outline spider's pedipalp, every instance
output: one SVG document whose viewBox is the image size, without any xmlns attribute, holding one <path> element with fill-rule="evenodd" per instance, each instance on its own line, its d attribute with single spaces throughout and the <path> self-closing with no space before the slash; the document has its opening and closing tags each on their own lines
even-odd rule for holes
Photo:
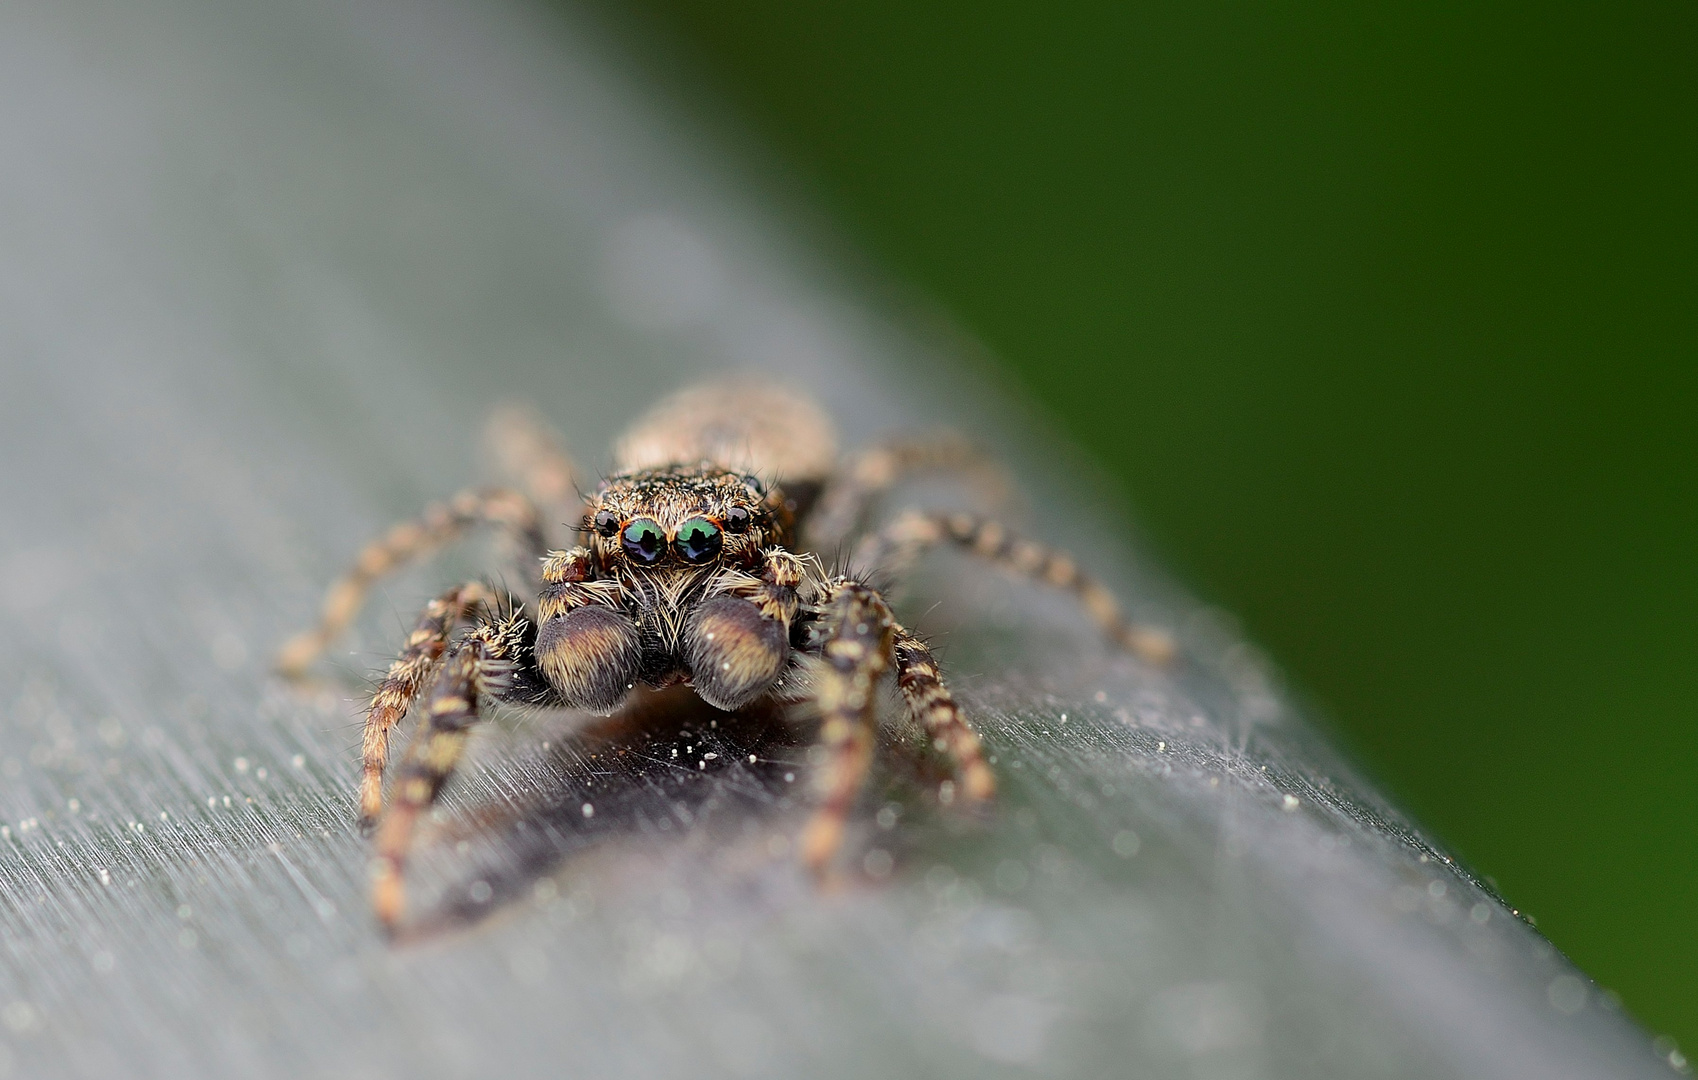
<svg viewBox="0 0 1698 1080">
<path fill-rule="evenodd" d="M 968 553 L 1040 583 L 1069 591 L 1112 643 L 1149 662 L 1163 666 L 1174 659 L 1175 648 L 1172 638 L 1163 631 L 1127 622 L 1113 593 L 1079 569 L 1074 559 L 1066 553 L 1035 542 L 1018 538 L 999 522 L 970 514 L 908 511 L 870 538 L 855 553 L 858 564 L 901 570 L 928 549 L 947 542 Z"/>
<path fill-rule="evenodd" d="M 566 705 L 601 714 L 610 713 L 622 701 L 638 677 L 642 656 L 641 632 L 628 609 L 628 593 L 615 581 L 596 578 L 596 559 L 588 549 L 581 547 L 549 554 L 543 564 L 544 585 L 539 596 L 539 625 L 535 649 L 536 664 Z"/>
<path fill-rule="evenodd" d="M 805 578 L 805 562 L 787 550 L 774 547 L 762 554 L 759 577 L 743 572 L 726 572 L 710 588 L 713 594 L 698 604 L 686 625 L 683 637 L 684 657 L 697 693 L 712 705 L 730 711 L 744 707 L 772 688 L 784 673 L 790 658 L 790 629 L 799 608 L 798 591 Z"/>
<path fill-rule="evenodd" d="M 772 686 L 789 662 L 789 632 L 785 622 L 764 617 L 756 602 L 724 593 L 701 602 L 691 616 L 683 635 L 684 657 L 698 695 L 715 707 L 733 712 L 752 703 Z"/>
<path fill-rule="evenodd" d="M 623 701 L 638 679 L 642 661 L 642 639 L 637 625 L 626 612 L 599 605 L 585 605 L 545 621 L 539 630 L 536 643 L 536 662 L 565 705 L 601 715 L 610 714 Z"/>
</svg>

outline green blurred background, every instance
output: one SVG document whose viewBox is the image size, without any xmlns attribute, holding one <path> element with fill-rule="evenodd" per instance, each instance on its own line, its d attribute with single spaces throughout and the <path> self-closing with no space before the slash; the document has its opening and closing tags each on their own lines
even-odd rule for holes
<svg viewBox="0 0 1698 1080">
<path fill-rule="evenodd" d="M 1238 613 L 1381 782 L 1653 1029 L 1698 1046 L 1698 280 L 1698 4 L 1233 3 L 789 3 L 772 0 L 641 0 L 640 27 L 667 42 L 684 79 L 717 81 L 870 253 L 943 303 L 1005 362 L 1008 372 L 1115 474 L 1166 559 L 1208 598 Z"/>
</svg>

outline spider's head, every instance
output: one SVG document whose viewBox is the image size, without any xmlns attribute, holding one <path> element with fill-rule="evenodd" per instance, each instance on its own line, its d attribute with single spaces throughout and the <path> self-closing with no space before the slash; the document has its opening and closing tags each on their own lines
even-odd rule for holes
<svg viewBox="0 0 1698 1080">
<path fill-rule="evenodd" d="M 758 562 L 762 549 L 792 543 L 793 515 L 782 492 L 755 477 L 704 463 L 696 466 L 674 466 L 630 472 L 608 478 L 597 493 L 580 528 L 587 544 L 605 567 L 647 575 L 669 575 L 722 565 L 748 567 Z"/>
<path fill-rule="evenodd" d="M 778 488 L 742 471 L 707 462 L 624 471 L 608 478 L 590 500 L 579 531 L 594 560 L 597 580 L 615 579 L 620 587 L 619 604 L 586 603 L 559 617 L 545 617 L 534 646 L 540 668 L 567 704 L 603 713 L 614 710 L 638 680 L 660 688 L 688 679 L 703 699 L 727 711 L 743 707 L 773 684 L 789 659 L 786 623 L 768 618 L 753 600 L 714 591 L 715 584 L 759 585 L 765 551 L 793 544 L 794 508 Z"/>
</svg>

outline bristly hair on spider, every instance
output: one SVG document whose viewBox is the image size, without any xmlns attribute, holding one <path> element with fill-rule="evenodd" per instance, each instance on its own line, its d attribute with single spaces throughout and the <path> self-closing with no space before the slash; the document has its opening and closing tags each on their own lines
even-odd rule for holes
<svg viewBox="0 0 1698 1080">
<path fill-rule="evenodd" d="M 612 714 L 640 687 L 688 686 L 706 703 L 729 712 L 770 703 L 812 705 L 823 755 L 813 778 L 814 808 L 797 847 L 804 865 L 822 874 L 837 855 L 873 758 L 880 685 L 892 673 L 906 711 L 955 769 L 939 794 L 978 803 L 992 798 L 997 784 L 972 726 L 950 692 L 928 646 L 896 620 L 880 589 L 844 566 L 894 578 L 924 550 L 946 544 L 1037 581 L 1072 592 L 1113 643 L 1157 664 L 1171 658 L 1167 635 L 1126 622 L 1112 594 L 1080 572 L 1072 558 L 979 515 L 912 510 L 872 529 L 880 498 L 907 476 L 924 471 L 961 473 L 999 490 L 1007 483 L 988 459 L 956 435 L 886 441 L 840 461 L 830 419 L 809 399 L 758 380 L 696 386 L 662 401 L 617 440 L 611 472 L 573 509 L 577 473 L 546 428 L 524 411 L 504 410 L 494 424 L 499 451 L 525 486 L 463 492 L 372 542 L 327 594 L 319 624 L 283 646 L 277 667 L 298 677 L 351 622 L 374 580 L 455 540 L 476 524 L 495 525 L 532 556 L 531 601 L 477 581 L 455 585 L 427 604 L 366 710 L 359 798 L 362 826 L 375 833 L 374 911 L 391 932 L 404 918 L 404 870 L 418 822 L 456 768 L 486 699 Z M 421 727 L 383 800 L 390 731 L 411 711 L 421 712 Z M 554 549 L 545 520 L 576 522 L 576 544 Z"/>
</svg>

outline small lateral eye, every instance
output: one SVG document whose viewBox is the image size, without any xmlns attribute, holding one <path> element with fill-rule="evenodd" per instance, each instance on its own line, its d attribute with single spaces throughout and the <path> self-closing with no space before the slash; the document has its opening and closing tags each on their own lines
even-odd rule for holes
<svg viewBox="0 0 1698 1080">
<path fill-rule="evenodd" d="M 710 520 L 698 517 L 686 521 L 677 529 L 674 546 L 682 557 L 692 563 L 707 562 L 718 555 L 722 547 L 723 537 L 720 528 Z"/>
<path fill-rule="evenodd" d="M 665 533 L 655 521 L 645 518 L 639 518 L 632 521 L 624 528 L 621 538 L 621 545 L 626 554 L 635 561 L 646 565 L 655 563 L 664 555 L 666 547 Z"/>
<path fill-rule="evenodd" d="M 743 533 L 749 528 L 751 521 L 751 515 L 745 508 L 733 506 L 724 514 L 724 524 L 727 531 L 734 533 Z"/>
<path fill-rule="evenodd" d="M 606 510 L 596 512 L 592 520 L 592 526 L 597 533 L 606 538 L 610 538 L 618 532 L 619 520 L 614 514 Z"/>
</svg>

